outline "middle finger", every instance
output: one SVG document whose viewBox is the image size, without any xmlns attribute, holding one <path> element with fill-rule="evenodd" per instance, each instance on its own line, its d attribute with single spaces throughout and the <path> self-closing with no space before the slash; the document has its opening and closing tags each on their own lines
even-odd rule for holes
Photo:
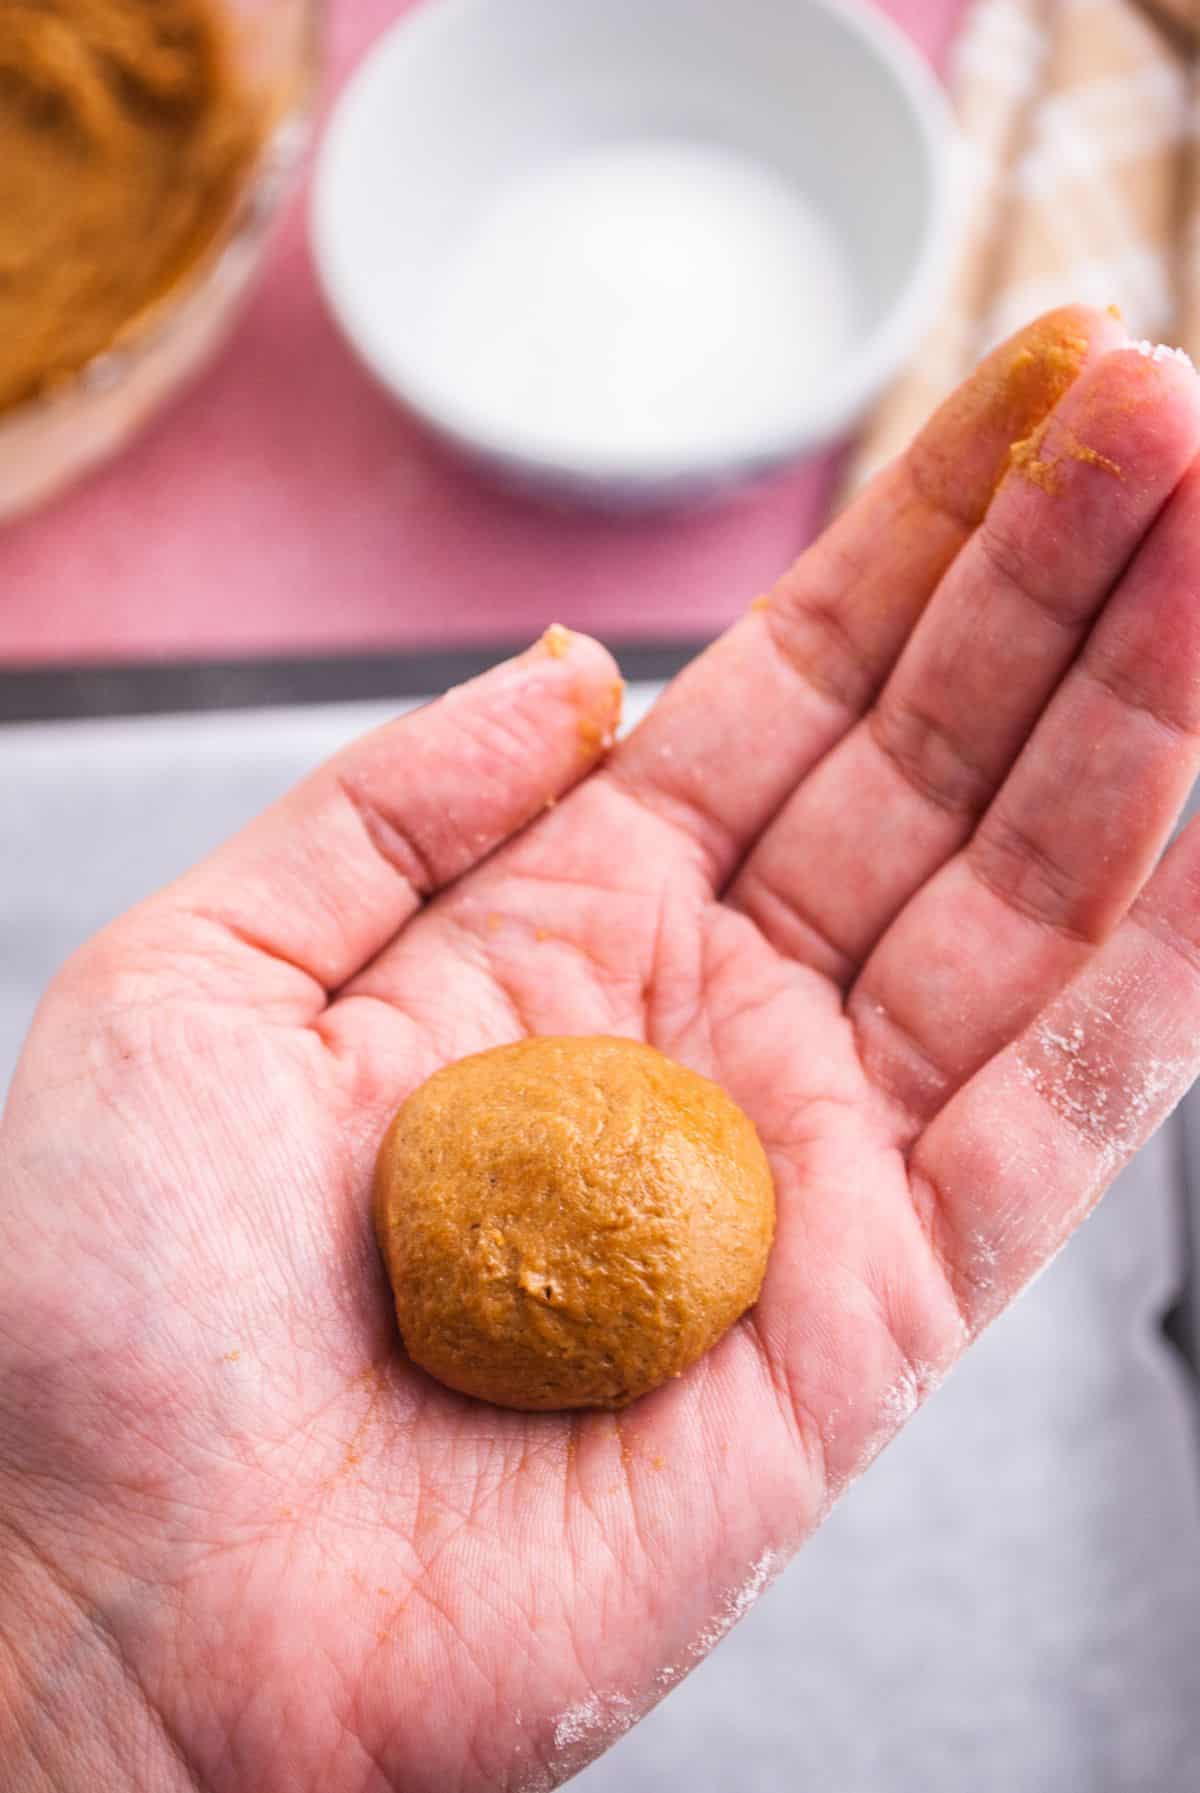
<svg viewBox="0 0 1200 1793">
<path fill-rule="evenodd" d="M 1038 433 L 1015 451 L 1013 468 L 979 530 L 947 575 L 875 705 L 802 784 L 748 859 L 729 894 L 779 949 L 848 985 L 873 946 L 908 900 L 969 837 L 1142 539 L 1200 447 L 1200 386 L 1189 369 L 1173 361 L 1154 362 L 1131 348 L 1108 354 L 1083 376 Z"/>
</svg>

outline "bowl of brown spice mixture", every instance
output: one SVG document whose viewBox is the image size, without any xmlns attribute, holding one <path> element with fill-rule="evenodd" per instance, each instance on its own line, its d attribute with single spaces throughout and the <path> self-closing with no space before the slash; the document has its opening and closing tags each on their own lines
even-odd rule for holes
<svg viewBox="0 0 1200 1793">
<path fill-rule="evenodd" d="M 261 260 L 272 220 L 304 142 L 317 65 L 320 0 L 2 0 L 0 7 L 0 519 L 22 512 L 113 452 L 202 364 L 223 338 Z"/>
</svg>

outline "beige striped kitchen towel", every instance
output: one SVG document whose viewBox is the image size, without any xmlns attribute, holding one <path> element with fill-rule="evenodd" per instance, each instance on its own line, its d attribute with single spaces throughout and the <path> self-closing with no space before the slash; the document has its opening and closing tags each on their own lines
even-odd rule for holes
<svg viewBox="0 0 1200 1793">
<path fill-rule="evenodd" d="M 1179 344 L 1200 359 L 1200 0 L 973 0 L 954 56 L 950 86 L 964 141 L 965 217 L 957 260 L 936 326 L 869 422 L 851 460 L 847 489 L 853 489 L 902 448 L 922 422 L 987 349 L 1039 311 L 1071 299 L 1117 307 L 1135 336 Z"/>
</svg>

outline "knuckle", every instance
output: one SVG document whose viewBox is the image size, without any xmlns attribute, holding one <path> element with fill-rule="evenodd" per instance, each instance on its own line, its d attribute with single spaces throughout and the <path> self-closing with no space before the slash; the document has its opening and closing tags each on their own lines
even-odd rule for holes
<svg viewBox="0 0 1200 1793">
<path fill-rule="evenodd" d="M 875 744 L 912 788 L 935 807 L 953 813 L 975 813 L 987 799 L 991 787 L 985 774 L 972 762 L 954 729 L 915 702 L 883 701 L 871 712 L 870 725 Z"/>
</svg>

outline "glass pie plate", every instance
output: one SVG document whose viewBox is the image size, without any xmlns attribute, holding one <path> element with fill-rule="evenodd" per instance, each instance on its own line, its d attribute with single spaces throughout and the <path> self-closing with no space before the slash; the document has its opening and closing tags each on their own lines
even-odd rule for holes
<svg viewBox="0 0 1200 1793">
<path fill-rule="evenodd" d="M 0 413 L 0 522 L 29 510 L 114 454 L 211 356 L 229 332 L 268 247 L 271 227 L 305 145 L 318 67 L 322 0 L 212 0 L 228 17 L 238 71 L 264 112 L 264 133 L 253 164 L 219 230 L 168 292 L 133 320 L 115 344 L 39 396 Z"/>
</svg>

